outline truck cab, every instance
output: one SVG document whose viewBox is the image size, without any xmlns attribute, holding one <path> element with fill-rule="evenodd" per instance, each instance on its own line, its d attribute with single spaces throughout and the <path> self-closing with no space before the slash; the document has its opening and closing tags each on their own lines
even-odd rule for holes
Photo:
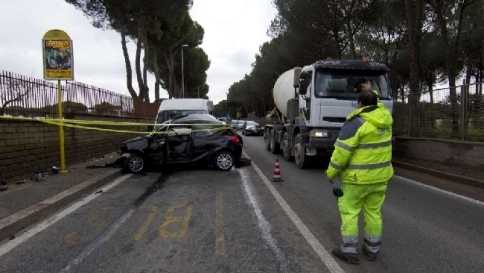
<svg viewBox="0 0 484 273">
<path fill-rule="evenodd" d="M 266 139 L 269 150 L 276 152 L 280 149 L 287 160 L 295 159 L 297 165 L 302 168 L 314 157 L 321 157 L 330 158 L 335 141 L 349 113 L 357 107 L 357 101 L 356 84 L 363 79 L 371 81 L 373 91 L 379 95 L 380 102 L 392 112 L 393 104 L 388 77 L 389 70 L 386 65 L 362 60 L 325 60 L 300 68 L 295 68 L 280 76 L 274 88 L 274 97 L 277 108 L 281 114 L 281 123 L 272 123 L 266 131 Z M 292 92 L 286 89 L 292 87 Z M 288 86 L 292 80 L 292 86 Z"/>
</svg>

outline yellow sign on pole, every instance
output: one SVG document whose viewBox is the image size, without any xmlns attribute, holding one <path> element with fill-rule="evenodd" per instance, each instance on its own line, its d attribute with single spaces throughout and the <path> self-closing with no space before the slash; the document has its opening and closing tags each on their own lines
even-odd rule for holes
<svg viewBox="0 0 484 273">
<path fill-rule="evenodd" d="M 74 80 L 74 67 L 73 48 L 73 44 L 68 34 L 61 30 L 50 30 L 44 35 L 42 44 L 43 48 L 44 79 L 49 80 Z"/>
<path fill-rule="evenodd" d="M 49 80 L 57 80 L 57 97 L 58 117 L 61 121 L 59 125 L 59 155 L 60 173 L 67 173 L 65 154 L 65 142 L 63 118 L 63 104 L 61 80 L 74 80 L 74 69 L 73 48 L 72 41 L 67 33 L 61 30 L 49 30 L 44 36 L 42 41 L 44 70 L 44 79 Z"/>
</svg>

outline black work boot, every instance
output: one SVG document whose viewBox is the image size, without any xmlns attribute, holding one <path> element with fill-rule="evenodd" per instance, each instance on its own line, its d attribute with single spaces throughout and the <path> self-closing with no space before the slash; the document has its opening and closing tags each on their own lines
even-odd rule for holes
<svg viewBox="0 0 484 273">
<path fill-rule="evenodd" d="M 362 252 L 368 261 L 372 261 L 370 262 L 376 261 L 377 257 L 378 257 L 378 253 L 374 253 L 369 250 L 364 244 L 362 247 Z"/>
<path fill-rule="evenodd" d="M 349 253 L 342 252 L 341 249 L 337 248 L 332 250 L 332 254 L 336 257 L 345 262 L 350 264 L 354 264 L 356 265 L 360 263 L 360 261 L 357 254 Z"/>
</svg>

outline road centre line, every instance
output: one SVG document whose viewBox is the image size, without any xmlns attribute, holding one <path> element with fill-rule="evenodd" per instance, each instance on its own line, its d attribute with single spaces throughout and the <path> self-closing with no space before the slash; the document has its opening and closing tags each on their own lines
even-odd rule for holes
<svg viewBox="0 0 484 273">
<path fill-rule="evenodd" d="M 252 166 L 262 181 L 269 190 L 277 202 L 296 227 L 300 233 L 312 248 L 323 263 L 328 269 L 332 273 L 345 273 L 345 272 L 331 255 L 315 236 L 303 222 L 300 218 L 289 205 L 270 181 L 264 174 L 254 161 L 244 152 L 244 156 L 251 160 Z"/>
<path fill-rule="evenodd" d="M 421 187 L 440 193 L 449 197 L 466 201 L 479 206 L 484 207 L 484 202 L 465 196 L 455 193 L 441 189 L 437 187 L 422 183 L 412 179 L 400 176 L 395 175 L 395 177 L 407 183 Z"/>
<path fill-rule="evenodd" d="M 267 246 L 271 249 L 279 263 L 279 272 L 288 273 L 288 265 L 287 260 L 284 254 L 277 245 L 277 241 L 273 237 L 271 233 L 271 225 L 265 218 L 260 207 L 254 192 L 253 186 L 250 177 L 245 169 L 238 169 L 239 174 L 242 180 L 242 186 L 245 193 L 246 199 L 248 203 L 252 208 L 256 216 L 258 225 L 261 231 L 263 240 L 266 242 Z"/>
<path fill-rule="evenodd" d="M 114 181 L 91 194 L 52 216 L 41 222 L 29 229 L 25 232 L 21 234 L 17 237 L 11 240 L 0 246 L 0 257 L 1 257 L 39 233 L 51 226 L 62 219 L 76 211 L 78 209 L 87 204 L 101 195 L 100 192 L 106 192 L 113 188 L 117 186 L 131 177 L 133 175 L 129 174 L 120 177 L 114 180 Z"/>
</svg>

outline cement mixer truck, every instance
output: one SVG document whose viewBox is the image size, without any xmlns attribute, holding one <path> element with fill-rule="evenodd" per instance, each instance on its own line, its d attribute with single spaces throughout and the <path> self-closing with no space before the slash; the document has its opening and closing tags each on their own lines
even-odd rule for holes
<svg viewBox="0 0 484 273">
<path fill-rule="evenodd" d="M 277 80 L 274 86 L 273 95 L 276 108 L 266 116 L 266 125 L 264 129 L 265 147 L 273 153 L 281 153 L 286 160 L 294 160 L 296 165 L 300 168 L 305 168 L 316 159 L 329 159 L 334 148 L 334 144 L 340 129 L 345 121 L 348 114 L 357 107 L 357 95 L 354 90 L 356 83 L 364 79 L 370 80 L 374 90 L 378 92 L 380 101 L 392 111 L 393 105 L 388 77 L 389 68 L 385 65 L 364 60 L 324 60 L 301 68 L 297 67 L 283 73 Z"/>
</svg>

